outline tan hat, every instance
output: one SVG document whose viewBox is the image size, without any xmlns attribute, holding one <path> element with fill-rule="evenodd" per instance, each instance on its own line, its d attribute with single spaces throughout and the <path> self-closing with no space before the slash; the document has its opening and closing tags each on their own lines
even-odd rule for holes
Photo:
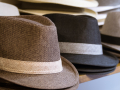
<svg viewBox="0 0 120 90">
<path fill-rule="evenodd" d="M 98 2 L 95 0 L 18 0 L 21 1 L 35 3 L 51 3 L 64 5 L 76 7 L 97 7 L 98 6 Z"/>
<path fill-rule="evenodd" d="M 108 13 L 108 15 L 105 21 L 105 24 L 101 30 L 102 39 L 102 43 L 103 45 L 116 50 L 120 51 L 120 12 L 112 12 Z"/>
<path fill-rule="evenodd" d="M 76 69 L 69 61 L 62 57 L 60 57 L 60 53 L 57 35 L 57 31 L 55 26 L 53 22 L 47 18 L 43 16 L 30 15 L 26 16 L 6 17 L 1 16 L 0 19 L 1 20 L 0 25 L 0 47 L 1 45 L 0 52 L 0 78 L 4 79 L 16 84 L 32 88 L 41 89 L 61 89 L 71 87 L 78 83 L 79 77 L 79 75 Z"/>
<path fill-rule="evenodd" d="M 20 15 L 19 12 L 18 8 L 16 6 L 12 5 L 6 3 L 0 2 L 0 16 L 16 16 Z"/>
</svg>

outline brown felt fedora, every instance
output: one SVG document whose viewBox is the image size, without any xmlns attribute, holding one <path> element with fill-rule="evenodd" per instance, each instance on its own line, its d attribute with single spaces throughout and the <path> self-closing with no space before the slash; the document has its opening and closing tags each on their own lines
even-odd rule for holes
<svg viewBox="0 0 120 90">
<path fill-rule="evenodd" d="M 79 75 L 75 67 L 67 60 L 63 57 L 60 56 L 59 43 L 58 45 L 57 31 L 55 26 L 53 22 L 47 18 L 43 16 L 29 15 L 25 15 L 27 16 L 6 17 L 2 16 L 0 18 L 1 22 L 0 23 L 0 47 L 1 45 L 0 52 L 0 78 L 1 78 L 16 84 L 27 87 L 39 89 L 59 89 L 68 88 L 73 86 L 77 84 L 79 80 Z"/>
<path fill-rule="evenodd" d="M 115 50 L 120 51 L 120 28 L 119 30 L 120 26 L 120 12 L 115 11 L 117 12 L 112 12 L 108 13 L 107 17 L 105 21 L 105 24 L 101 30 L 102 40 L 102 44 L 107 47 Z"/>
</svg>

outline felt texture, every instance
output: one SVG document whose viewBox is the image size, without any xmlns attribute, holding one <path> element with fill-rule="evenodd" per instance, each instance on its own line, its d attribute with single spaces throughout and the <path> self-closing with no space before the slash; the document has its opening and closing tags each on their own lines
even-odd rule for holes
<svg viewBox="0 0 120 90">
<path fill-rule="evenodd" d="M 79 76 L 79 75 L 75 67 L 68 61 L 64 58 L 62 57 L 60 57 L 60 52 L 59 45 L 57 37 L 57 33 L 56 28 L 54 24 L 51 20 L 43 16 L 27 15 L 26 16 L 6 17 L 0 17 L 0 42 L 0 57 L 11 59 L 19 60 L 24 61 L 43 62 L 51 62 L 59 60 L 61 58 L 62 62 L 63 69 L 61 72 L 52 74 L 24 74 L 14 73 L 6 71 L 0 70 L 0 78 L 4 79 L 19 85 L 32 88 L 41 89 L 53 89 L 68 88 L 74 86 L 77 82 L 78 84 Z"/>
<path fill-rule="evenodd" d="M 101 38 L 98 25 L 97 22 L 97 20 L 96 19 L 86 15 L 78 15 L 78 16 L 63 14 L 45 14 L 47 15 L 43 15 L 51 19 L 55 24 L 57 28 L 58 38 L 59 42 L 70 42 L 81 43 L 96 44 L 101 44 Z M 94 27 L 93 25 L 94 22 Z"/>
<path fill-rule="evenodd" d="M 25 16 L 7 17 L 0 17 L 0 37 L 0 47 L 1 45 L 0 52 L 0 57 L 17 60 L 27 61 L 44 62 L 49 62 L 58 61 L 60 58 L 60 53 L 58 41 L 56 28 L 54 24 L 47 18 L 42 16 L 36 16 L 32 15 L 28 16 L 27 15 Z"/>
<path fill-rule="evenodd" d="M 0 79 L 0 90 L 55 90 L 57 89 L 38 89 L 30 88 L 18 85 L 10 82 L 3 79 Z M 68 88 L 58 89 L 57 90 L 76 90 L 78 88 L 79 82 L 73 86 Z"/>
<path fill-rule="evenodd" d="M 101 45 L 101 38 L 98 25 L 96 19 L 92 17 L 84 15 L 78 16 L 69 15 L 65 14 L 45 14 L 47 15 L 43 15 L 51 19 L 55 24 L 57 28 L 58 37 L 58 41 L 61 42 L 79 43 L 92 44 L 99 45 L 97 44 Z M 75 64 L 89 65 L 93 66 L 108 67 L 113 67 L 117 65 L 119 61 L 116 57 L 108 53 L 104 53 L 103 55 L 95 55 L 81 54 L 65 53 L 61 53 L 61 55 L 68 59 L 70 61 Z"/>
<path fill-rule="evenodd" d="M 99 2 L 99 6 L 114 6 L 119 5 L 120 1 L 120 0 L 96 0 Z"/>
</svg>

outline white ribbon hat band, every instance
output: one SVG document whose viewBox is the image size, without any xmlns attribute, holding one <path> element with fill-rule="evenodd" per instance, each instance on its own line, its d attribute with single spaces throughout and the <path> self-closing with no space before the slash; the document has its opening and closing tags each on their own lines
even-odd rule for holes
<svg viewBox="0 0 120 90">
<path fill-rule="evenodd" d="M 82 54 L 95 55 L 102 55 L 103 53 L 102 49 L 102 45 L 98 44 L 91 44 L 79 43 L 75 43 L 63 42 L 59 42 L 60 50 L 61 53 L 69 53 L 78 54 Z"/>
<path fill-rule="evenodd" d="M 0 57 L 0 69 L 3 70 L 11 72 L 19 73 L 30 74 L 48 74 L 61 72 L 63 70 L 62 66 L 62 62 L 61 59 L 57 61 L 53 62 L 39 62 L 25 61 L 16 60 L 8 59 Z"/>
</svg>

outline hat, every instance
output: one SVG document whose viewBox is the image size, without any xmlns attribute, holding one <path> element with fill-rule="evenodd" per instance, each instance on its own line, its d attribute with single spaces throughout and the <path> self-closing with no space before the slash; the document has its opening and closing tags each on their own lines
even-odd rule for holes
<svg viewBox="0 0 120 90">
<path fill-rule="evenodd" d="M 112 12 L 108 13 L 108 15 L 105 21 L 105 23 L 102 29 L 101 30 L 102 40 L 102 44 L 107 47 L 114 49 L 118 51 L 120 51 L 120 41 L 119 43 L 120 37 L 120 32 L 119 28 L 120 28 L 119 22 L 120 18 L 120 12 Z"/>
<path fill-rule="evenodd" d="M 99 33 L 99 28 L 97 22 L 98 21 L 94 18 L 86 15 L 81 15 L 77 16 L 61 14 L 50 14 L 46 15 L 43 15 L 51 19 L 55 24 L 57 28 L 58 38 L 60 49 L 61 55 L 68 59 L 70 61 L 75 64 L 86 65 L 94 66 L 107 67 L 113 67 L 117 65 L 119 61 L 118 60 L 116 57 L 111 54 L 107 52 L 103 52 L 102 48 L 100 32 Z"/>
<path fill-rule="evenodd" d="M 69 61 L 64 58 L 60 56 L 59 46 L 57 36 L 57 31 L 55 25 L 47 18 L 43 16 L 27 15 L 26 16 L 6 17 L 0 17 L 1 22 L 0 23 L 0 47 L 1 45 L 0 52 L 0 78 L 1 78 L 16 84 L 27 87 L 39 89 L 61 89 L 71 87 L 78 83 L 79 77 L 78 73 L 76 69 Z"/>
<path fill-rule="evenodd" d="M 20 15 L 17 7 L 6 3 L 0 2 L 0 16 L 16 16 Z"/>
<path fill-rule="evenodd" d="M 90 9 L 85 8 L 81 8 L 68 6 L 56 4 L 50 3 L 33 3 L 25 2 L 21 2 L 19 6 L 19 11 L 22 13 L 33 14 L 37 15 L 41 15 L 53 13 L 61 13 L 65 14 L 80 15 L 89 15 L 95 17 L 97 16 L 97 13 L 94 11 Z"/>
<path fill-rule="evenodd" d="M 78 71 L 92 73 L 97 73 L 102 72 L 100 73 L 104 72 L 108 72 L 115 69 L 116 67 L 117 66 L 111 67 L 107 68 L 109 67 L 101 67 L 95 66 L 97 67 L 93 66 L 85 65 L 74 64 Z"/>
<path fill-rule="evenodd" d="M 21 1 L 33 3 L 50 3 L 63 5 L 77 7 L 97 7 L 98 6 L 98 2 L 95 0 L 58 0 L 60 1 L 56 0 L 18 0 Z"/>
<path fill-rule="evenodd" d="M 18 85 L 15 84 L 10 82 L 3 79 L 0 79 L 0 90 L 42 90 L 40 89 L 38 89 L 30 88 Z M 61 90 L 76 90 L 78 87 L 79 83 L 77 83 L 77 84 L 72 87 L 71 87 L 64 89 L 58 89 Z M 50 90 L 56 90 L 54 89 L 47 89 Z M 41 89 L 43 90 L 45 90 L 45 89 Z"/>
</svg>

